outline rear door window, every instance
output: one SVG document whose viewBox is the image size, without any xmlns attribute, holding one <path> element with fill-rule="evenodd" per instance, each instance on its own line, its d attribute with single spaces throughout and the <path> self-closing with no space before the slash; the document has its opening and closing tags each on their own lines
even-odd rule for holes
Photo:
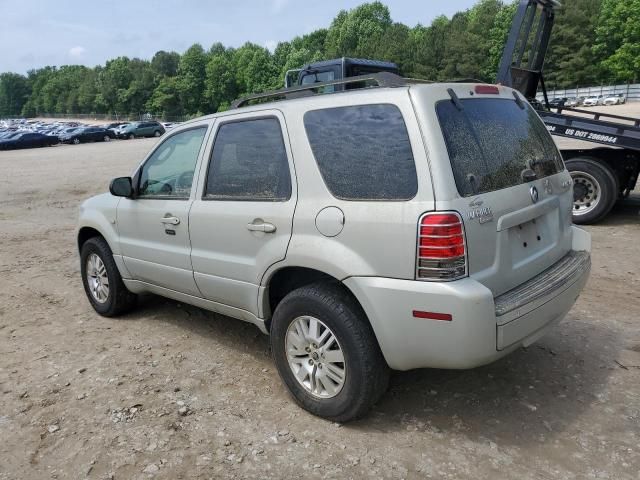
<svg viewBox="0 0 640 480">
<path fill-rule="evenodd" d="M 279 119 L 269 117 L 224 123 L 219 128 L 216 136 L 209 168 L 204 198 L 211 200 L 273 201 L 286 201 L 291 197 L 292 187 L 287 155 Z"/>
<path fill-rule="evenodd" d="M 416 195 L 418 186 L 415 164 L 407 130 L 401 112 L 395 105 L 384 104 L 341 107 L 309 111 L 304 115 L 304 124 L 312 150 L 325 183 L 332 194 L 338 198 L 348 200 L 408 200 Z"/>
<path fill-rule="evenodd" d="M 530 181 L 532 172 L 537 179 L 558 173 L 564 169 L 563 162 L 551 136 L 542 122 L 528 104 L 523 110 L 513 99 L 460 99 L 461 110 L 450 100 L 439 101 L 436 107 L 437 114 L 447 147 L 456 184 L 460 195 L 465 197 L 506 188 Z"/>
</svg>

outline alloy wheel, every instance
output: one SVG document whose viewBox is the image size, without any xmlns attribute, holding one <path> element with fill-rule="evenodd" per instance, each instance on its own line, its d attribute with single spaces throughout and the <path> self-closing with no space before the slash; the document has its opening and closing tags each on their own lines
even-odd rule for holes
<svg viewBox="0 0 640 480">
<path fill-rule="evenodd" d="M 105 265 L 101 258 L 96 253 L 92 253 L 87 257 L 86 270 L 87 281 L 92 298 L 99 303 L 105 303 L 109 296 L 109 281 Z"/>
<path fill-rule="evenodd" d="M 286 354 L 289 366 L 295 377 L 302 387 L 314 397 L 325 399 L 335 397 L 344 388 L 347 370 L 343 351 L 335 335 L 324 322 L 314 317 L 305 315 L 295 318 L 288 327 L 285 340 Z"/>
</svg>

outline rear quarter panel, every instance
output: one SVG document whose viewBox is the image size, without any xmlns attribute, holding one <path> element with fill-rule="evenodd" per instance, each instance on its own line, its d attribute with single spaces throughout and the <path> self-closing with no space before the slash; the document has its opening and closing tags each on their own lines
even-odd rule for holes
<svg viewBox="0 0 640 480">
<path fill-rule="evenodd" d="M 265 279 L 274 271 L 288 265 L 315 268 L 340 279 L 355 275 L 373 275 L 409 279 L 414 279 L 415 265 L 417 223 L 421 214 L 434 208 L 433 193 L 426 155 L 419 127 L 406 88 L 392 88 L 321 96 L 303 101 L 290 102 L 283 107 L 292 148 L 298 182 L 299 196 L 293 222 L 293 234 L 285 260 L 271 267 Z M 394 104 L 400 109 L 408 132 L 415 163 L 418 180 L 418 192 L 413 199 L 406 201 L 353 201 L 338 199 L 331 194 L 322 177 L 308 139 L 304 124 L 304 114 L 309 110 L 368 104 Z M 316 226 L 316 216 L 327 207 L 337 207 L 344 213 L 344 227 L 338 235 L 331 237 L 321 235 Z"/>
</svg>

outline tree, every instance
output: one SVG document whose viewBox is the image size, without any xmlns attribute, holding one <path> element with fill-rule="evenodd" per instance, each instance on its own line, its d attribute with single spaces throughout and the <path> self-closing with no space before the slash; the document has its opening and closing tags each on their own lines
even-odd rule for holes
<svg viewBox="0 0 640 480">
<path fill-rule="evenodd" d="M 233 49 L 228 50 L 223 47 L 219 48 L 220 44 L 216 44 L 210 51 L 211 57 L 206 66 L 205 93 L 205 97 L 207 102 L 207 109 L 204 111 L 213 112 L 218 111 L 223 105 L 227 105 L 237 94 L 238 88 L 233 63 Z"/>
<path fill-rule="evenodd" d="M 595 30 L 601 5 L 601 0 L 576 0 L 563 3 L 563 7 L 557 11 L 548 54 L 545 63 L 545 78 L 548 85 L 556 87 L 567 87 L 592 84 L 598 81 L 597 61 L 592 48 L 595 38 Z"/>
<path fill-rule="evenodd" d="M 489 31 L 488 42 L 488 58 L 482 69 L 481 77 L 486 80 L 492 81 L 497 78 L 497 74 L 500 62 L 511 27 L 518 3 L 513 1 L 509 4 L 500 6 L 495 16 L 492 26 Z"/>
<path fill-rule="evenodd" d="M 4 73 L 0 75 L 0 116 L 19 116 L 28 98 L 30 92 L 27 78 L 16 73 Z"/>
<path fill-rule="evenodd" d="M 595 31 L 596 39 L 592 50 L 601 60 L 600 65 L 605 77 L 609 77 L 613 81 L 638 81 L 640 69 L 640 0 L 603 0 L 601 12 L 598 21 L 598 25 Z"/>
<path fill-rule="evenodd" d="M 176 52 L 167 52 L 160 49 L 153 57 L 151 61 L 151 68 L 156 75 L 160 77 L 172 77 L 177 75 L 178 67 L 180 59 L 180 55 Z"/>
<path fill-rule="evenodd" d="M 388 8 L 382 2 L 377 1 L 372 3 L 365 3 L 349 11 L 341 11 L 332 23 L 328 31 L 325 44 L 326 52 L 330 57 L 352 56 L 366 58 L 372 58 L 387 29 L 391 26 L 392 22 Z"/>
<path fill-rule="evenodd" d="M 165 77 L 160 80 L 158 85 L 153 92 L 149 100 L 147 101 L 146 108 L 152 112 L 161 114 L 166 118 L 182 115 L 184 111 L 180 97 L 177 77 Z"/>
<path fill-rule="evenodd" d="M 440 77 L 444 56 L 449 26 L 449 20 L 444 16 L 438 16 L 428 28 L 418 24 L 410 33 L 410 48 L 412 52 L 412 64 L 410 67 L 409 76 L 423 79 L 436 80 Z"/>
<path fill-rule="evenodd" d="M 279 76 L 280 73 L 273 61 L 272 55 L 267 49 L 258 45 L 247 42 L 239 48 L 233 51 L 233 59 L 232 63 L 234 70 L 239 94 L 249 94 L 277 88 L 281 83 Z"/>
<path fill-rule="evenodd" d="M 193 44 L 181 57 L 178 67 L 176 84 L 178 89 L 183 107 L 186 112 L 193 113 L 201 111 L 206 104 L 204 100 L 205 82 L 207 58 L 203 48 L 200 44 Z"/>
<path fill-rule="evenodd" d="M 93 68 L 75 65 L 51 66 L 29 71 L 26 76 L 10 73 L 0 74 L 0 115 L 35 115 L 39 113 L 141 113 L 145 111 L 172 116 L 187 115 L 224 110 L 237 96 L 281 87 L 285 72 L 315 61 L 347 56 L 384 60 L 396 62 L 405 76 L 443 81 L 458 78 L 476 78 L 487 81 L 494 81 L 518 0 L 478 0 L 472 8 L 456 13 L 450 18 L 439 16 L 429 25 L 407 26 L 393 21 L 387 7 L 379 1 L 364 3 L 350 10 L 340 10 L 329 26 L 278 44 L 273 53 L 259 45 L 247 43 L 235 49 L 216 42 L 206 51 L 198 44 L 193 45 L 182 54 L 160 50 L 149 60 L 119 57 Z M 556 10 L 556 20 L 545 65 L 547 84 L 564 87 L 609 82 L 636 81 L 640 68 L 640 0 L 571 0 Z"/>
</svg>

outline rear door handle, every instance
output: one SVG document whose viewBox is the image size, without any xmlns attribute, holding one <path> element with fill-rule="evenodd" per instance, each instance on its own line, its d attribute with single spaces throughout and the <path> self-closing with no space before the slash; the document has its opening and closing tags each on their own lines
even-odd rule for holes
<svg viewBox="0 0 640 480">
<path fill-rule="evenodd" d="M 177 225 L 180 223 L 180 219 L 176 217 L 172 216 L 166 216 L 161 218 L 161 223 L 166 224 Z"/>
<path fill-rule="evenodd" d="M 276 226 L 270 223 L 266 222 L 263 222 L 259 223 L 250 223 L 246 226 L 249 231 L 253 231 L 269 233 L 274 233 L 276 230 Z"/>
</svg>

